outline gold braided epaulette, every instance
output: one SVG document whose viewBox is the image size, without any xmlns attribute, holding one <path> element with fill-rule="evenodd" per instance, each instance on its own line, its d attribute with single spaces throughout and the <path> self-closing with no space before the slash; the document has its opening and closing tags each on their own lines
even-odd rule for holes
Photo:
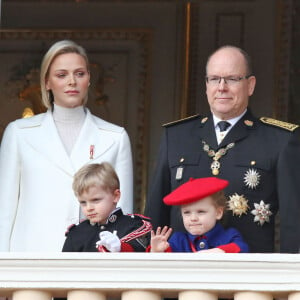
<svg viewBox="0 0 300 300">
<path fill-rule="evenodd" d="M 181 119 L 167 123 L 166 123 L 161 126 L 167 127 L 171 125 L 173 125 L 186 121 L 199 117 L 199 114 L 198 114 L 191 116 Z"/>
<path fill-rule="evenodd" d="M 271 118 L 266 117 L 262 117 L 261 116 L 260 121 L 266 124 L 272 125 L 278 127 L 291 131 L 293 131 L 300 126 L 295 124 L 294 124 L 278 120 Z"/>
</svg>

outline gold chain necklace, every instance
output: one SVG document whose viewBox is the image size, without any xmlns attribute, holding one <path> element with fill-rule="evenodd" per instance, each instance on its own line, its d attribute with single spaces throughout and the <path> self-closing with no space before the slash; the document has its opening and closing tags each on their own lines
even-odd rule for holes
<svg viewBox="0 0 300 300">
<path fill-rule="evenodd" d="M 236 143 L 231 143 L 229 144 L 224 148 L 219 149 L 216 153 L 215 150 L 211 149 L 209 145 L 204 141 L 202 141 L 203 145 L 203 150 L 209 154 L 207 155 L 213 159 L 213 163 L 212 161 L 211 166 L 212 174 L 216 176 L 217 175 L 219 174 L 219 170 L 221 166 L 219 159 L 227 153 L 229 149 L 233 148 L 235 144 Z"/>
</svg>

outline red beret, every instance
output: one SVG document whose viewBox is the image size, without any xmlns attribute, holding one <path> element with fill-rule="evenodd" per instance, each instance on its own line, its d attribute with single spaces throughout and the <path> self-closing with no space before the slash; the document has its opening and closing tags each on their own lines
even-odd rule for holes
<svg viewBox="0 0 300 300">
<path fill-rule="evenodd" d="M 192 178 L 187 182 L 183 184 L 169 194 L 163 198 L 164 203 L 168 205 L 179 205 L 192 203 L 202 199 L 224 189 L 224 188 L 228 186 L 229 182 L 225 180 L 214 177 L 208 177 L 206 178 L 202 178 L 194 179 Z"/>
</svg>

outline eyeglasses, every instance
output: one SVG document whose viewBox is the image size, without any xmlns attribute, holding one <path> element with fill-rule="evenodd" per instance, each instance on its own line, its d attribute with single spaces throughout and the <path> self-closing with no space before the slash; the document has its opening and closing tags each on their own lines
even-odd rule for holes
<svg viewBox="0 0 300 300">
<path fill-rule="evenodd" d="M 211 85 L 215 85 L 215 86 L 220 84 L 222 79 L 224 79 L 224 83 L 230 86 L 238 84 L 241 80 L 246 79 L 247 79 L 253 75 L 248 75 L 243 77 L 239 76 L 227 76 L 223 77 L 219 76 L 206 76 L 206 82 Z"/>
</svg>

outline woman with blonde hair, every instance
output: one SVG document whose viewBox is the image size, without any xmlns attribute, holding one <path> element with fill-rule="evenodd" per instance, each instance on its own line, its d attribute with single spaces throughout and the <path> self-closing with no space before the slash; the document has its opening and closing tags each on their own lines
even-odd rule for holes
<svg viewBox="0 0 300 300">
<path fill-rule="evenodd" d="M 41 66 L 40 80 L 43 104 L 48 108 L 47 112 L 25 119 L 20 119 L 10 123 L 5 130 L 0 150 L 0 251 L 61 251 L 64 241 L 64 235 L 67 225 L 78 222 L 80 218 L 80 209 L 72 189 L 73 174 L 85 164 L 92 163 L 110 162 L 118 174 L 123 193 L 119 203 L 125 213 L 132 213 L 132 190 L 133 180 L 131 147 L 128 135 L 125 129 L 96 117 L 85 107 L 88 97 L 88 91 L 90 83 L 90 74 L 88 58 L 84 49 L 72 41 L 64 40 L 55 43 L 44 56 Z"/>
</svg>

